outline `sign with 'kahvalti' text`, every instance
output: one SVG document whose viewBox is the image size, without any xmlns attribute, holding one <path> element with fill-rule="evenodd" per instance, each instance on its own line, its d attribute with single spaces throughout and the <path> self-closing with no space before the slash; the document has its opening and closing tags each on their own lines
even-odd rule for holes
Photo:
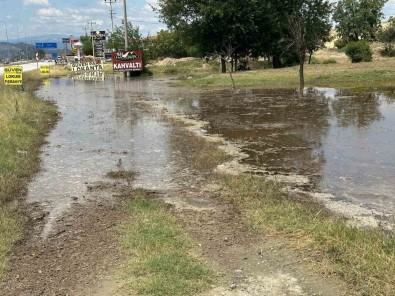
<svg viewBox="0 0 395 296">
<path fill-rule="evenodd" d="M 128 51 L 122 50 L 124 51 L 113 52 L 112 54 L 112 58 L 113 68 L 114 72 L 135 71 L 141 71 L 143 70 L 143 66 L 142 51 L 140 50 Z"/>
<path fill-rule="evenodd" d="M 4 67 L 4 84 L 7 85 L 22 85 L 23 71 L 23 70 L 22 66 L 6 66 L 8 67 Z"/>
</svg>

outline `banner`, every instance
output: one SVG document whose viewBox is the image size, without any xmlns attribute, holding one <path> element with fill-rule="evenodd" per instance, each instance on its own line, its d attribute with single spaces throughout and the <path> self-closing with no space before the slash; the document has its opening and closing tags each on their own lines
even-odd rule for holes
<svg viewBox="0 0 395 296">
<path fill-rule="evenodd" d="M 103 71 L 104 69 L 102 60 L 98 62 L 91 62 L 75 63 L 71 63 L 71 68 L 73 72 L 80 72 L 99 71 Z"/>
<path fill-rule="evenodd" d="M 8 67 L 4 67 L 4 84 L 7 85 L 22 85 L 23 67 L 21 66 L 6 66 Z"/>
<path fill-rule="evenodd" d="M 112 55 L 113 70 L 116 72 L 123 71 L 142 71 L 143 69 L 142 51 L 140 50 L 136 50 L 134 51 L 125 51 L 113 52 Z"/>
</svg>

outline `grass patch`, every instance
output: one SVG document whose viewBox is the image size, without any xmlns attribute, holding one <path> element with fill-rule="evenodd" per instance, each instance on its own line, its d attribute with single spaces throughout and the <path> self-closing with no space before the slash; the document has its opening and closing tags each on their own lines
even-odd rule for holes
<svg viewBox="0 0 395 296">
<path fill-rule="evenodd" d="M 395 59 L 389 59 L 385 61 L 381 60 L 368 63 L 348 64 L 337 64 L 329 63 L 305 65 L 305 81 L 306 87 L 334 87 L 341 88 L 392 87 L 395 81 Z M 233 73 L 233 77 L 236 87 L 251 86 L 269 88 L 297 88 L 299 85 L 299 66 L 295 67 L 238 72 Z M 183 81 L 181 85 L 201 87 L 222 87 L 233 86 L 228 74 L 210 74 L 203 77 Z"/>
<path fill-rule="evenodd" d="M 126 203 L 126 208 L 131 214 L 131 218 L 123 223 L 119 228 L 120 241 L 122 246 L 132 257 L 127 266 L 127 276 L 128 286 L 142 295 L 170 295 L 174 296 L 181 295 L 193 295 L 206 289 L 212 281 L 213 273 L 196 259 L 189 255 L 189 251 L 192 245 L 189 239 L 178 225 L 175 220 L 166 210 L 162 204 L 157 201 L 149 199 L 148 194 L 142 190 L 136 190 L 133 195 L 133 199 Z"/>
<path fill-rule="evenodd" d="M 259 177 L 246 175 L 242 176 L 220 176 L 219 179 L 227 190 L 222 196 L 231 203 L 242 213 L 255 231 L 263 231 L 285 235 L 292 237 L 298 246 L 308 250 L 313 250 L 320 253 L 325 271 L 337 275 L 356 287 L 357 291 L 363 295 L 394 295 L 395 287 L 395 235 L 390 235 L 379 229 L 364 229 L 348 226 L 344 220 L 332 216 L 321 206 L 304 199 L 297 200 L 291 199 L 281 190 L 282 186 Z"/>
<path fill-rule="evenodd" d="M 51 103 L 40 100 L 35 97 L 33 93 L 42 81 L 42 77 L 36 71 L 24 73 L 23 83 L 25 91 L 22 91 L 20 87 L 6 86 L 0 81 L 0 281 L 4 273 L 6 253 L 11 249 L 13 243 L 20 238 L 23 224 L 17 212 L 9 207 L 9 202 L 23 195 L 26 191 L 26 187 L 31 178 L 39 170 L 39 159 L 40 147 L 44 142 L 46 134 L 57 120 L 59 115 L 56 107 Z"/>
<path fill-rule="evenodd" d="M 386 58 L 376 59 L 368 63 L 356 63 L 352 64 L 348 60 L 345 62 L 340 59 L 332 57 L 331 51 L 327 51 L 327 54 L 320 56 L 322 63 L 310 64 L 305 64 L 305 87 L 312 87 L 355 88 L 375 88 L 380 87 L 385 88 L 392 87 L 395 82 L 395 58 Z M 149 68 L 155 75 L 174 75 L 184 80 L 178 84 L 184 86 L 207 87 L 232 87 L 232 82 L 229 73 L 219 74 L 219 65 L 217 61 L 211 61 L 207 64 L 204 60 L 196 59 L 181 61 L 173 61 L 168 65 L 150 65 Z M 276 69 L 269 68 L 265 70 L 262 61 L 251 63 L 253 71 L 247 71 L 235 72 L 232 74 L 236 87 L 290 88 L 295 88 L 299 87 L 299 66 Z M 185 79 L 189 77 L 193 79 Z"/>
<path fill-rule="evenodd" d="M 171 144 L 174 150 L 181 150 L 181 155 L 188 166 L 198 170 L 206 172 L 210 172 L 218 166 L 229 159 L 229 157 L 224 150 L 220 149 L 219 148 L 220 143 L 210 141 L 184 129 L 178 129 L 173 132 Z"/>
</svg>

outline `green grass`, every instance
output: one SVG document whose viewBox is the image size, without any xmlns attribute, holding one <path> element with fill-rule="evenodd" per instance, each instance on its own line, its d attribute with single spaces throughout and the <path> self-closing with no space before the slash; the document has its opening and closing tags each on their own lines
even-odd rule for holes
<svg viewBox="0 0 395 296">
<path fill-rule="evenodd" d="M 223 198 L 231 203 L 245 217 L 252 229 L 258 232 L 267 232 L 290 237 L 295 241 L 295 246 L 301 247 L 308 253 L 320 254 L 321 266 L 325 272 L 336 275 L 354 286 L 357 292 L 363 295 L 395 295 L 395 236 L 386 233 L 380 229 L 363 229 L 347 225 L 345 220 L 337 218 L 330 214 L 321 206 L 303 198 L 297 200 L 289 198 L 282 190 L 281 184 L 277 184 L 259 177 L 247 175 L 241 176 L 220 176 L 219 180 L 227 190 L 223 194 Z"/>
<path fill-rule="evenodd" d="M 44 141 L 45 136 L 51 127 L 50 123 L 55 123 L 58 117 L 58 113 L 56 108 L 53 104 L 39 100 L 33 96 L 33 92 L 41 82 L 42 77 L 33 71 L 33 73 L 24 73 L 24 83 L 25 91 L 22 91 L 20 87 L 12 86 L 5 86 L 1 81 L 0 86 L 0 281 L 4 274 L 6 263 L 6 255 L 11 248 L 14 242 L 20 238 L 22 231 L 23 225 L 16 209 L 11 209 L 10 202 L 22 196 L 26 191 L 26 187 L 31 178 L 39 170 L 39 156 L 40 148 Z"/>
<path fill-rule="evenodd" d="M 358 88 L 394 87 L 395 82 L 395 58 L 381 58 L 368 63 L 361 63 L 353 64 L 349 62 L 339 60 L 339 62 L 328 54 L 325 63 L 313 64 L 305 64 L 305 87 Z M 219 74 L 219 65 L 215 62 L 211 62 L 204 67 L 205 62 L 202 60 L 195 59 L 188 61 L 181 61 L 169 66 L 150 66 L 150 70 L 156 75 L 174 75 L 183 80 L 179 85 L 185 86 L 206 87 L 232 87 L 232 82 L 229 73 Z M 235 72 L 232 74 L 236 87 L 289 88 L 295 88 L 299 87 L 299 66 L 290 67 L 278 69 L 264 69 L 262 62 L 255 62 L 251 64 L 253 71 Z M 185 79 L 188 77 L 193 79 Z"/>
<path fill-rule="evenodd" d="M 157 201 L 149 199 L 148 194 L 141 190 L 136 190 L 133 194 L 133 198 L 125 204 L 130 214 L 130 219 L 122 224 L 119 228 L 120 241 L 123 248 L 130 256 L 125 275 L 129 287 L 141 295 L 163 296 L 192 295 L 207 289 L 212 281 L 213 273 L 201 263 L 190 255 L 191 242 L 172 216 L 166 210 L 162 204 Z"/>
</svg>

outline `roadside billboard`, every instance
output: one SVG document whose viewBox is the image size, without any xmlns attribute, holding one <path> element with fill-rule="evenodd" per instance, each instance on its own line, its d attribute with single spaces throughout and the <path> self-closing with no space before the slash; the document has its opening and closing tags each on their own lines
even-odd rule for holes
<svg viewBox="0 0 395 296">
<path fill-rule="evenodd" d="M 143 70 L 143 66 L 142 51 L 140 50 L 128 51 L 122 50 L 124 51 L 113 52 L 112 54 L 113 72 L 135 71 L 141 71 Z"/>
<path fill-rule="evenodd" d="M 23 71 L 23 67 L 21 66 L 6 66 L 8 67 L 4 67 L 4 84 L 6 85 L 17 86 L 22 85 Z"/>
<path fill-rule="evenodd" d="M 72 63 L 70 64 L 72 72 L 86 72 L 103 71 L 104 69 L 103 65 L 103 61 L 99 60 L 95 62 L 94 62 Z"/>
</svg>

